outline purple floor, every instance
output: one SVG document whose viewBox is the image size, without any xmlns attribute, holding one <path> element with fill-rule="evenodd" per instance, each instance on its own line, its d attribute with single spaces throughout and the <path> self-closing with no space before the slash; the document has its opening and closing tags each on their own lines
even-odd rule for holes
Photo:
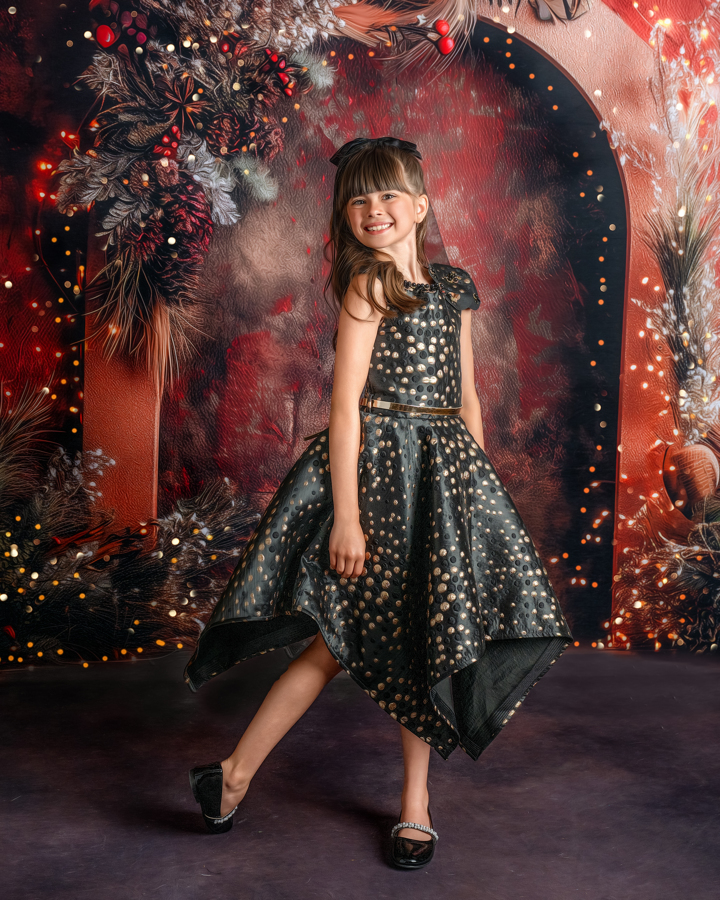
<svg viewBox="0 0 720 900">
<path fill-rule="evenodd" d="M 227 756 L 267 689 L 289 661 L 282 651 L 244 663 L 192 694 L 180 678 L 187 656 L 179 653 L 159 661 L 7 673 L 2 678 L 1 896 L 6 900 L 138 900 L 155 897 L 164 900 L 403 900 L 570 900 L 715 900 L 719 895 L 720 657 L 639 654 L 570 648 L 532 691 L 518 713 L 475 764 L 459 749 L 445 762 L 435 754 L 431 760 L 431 804 L 440 839 L 432 865 L 418 872 L 401 872 L 387 866 L 386 837 L 397 816 L 402 773 L 398 726 L 343 674 L 333 681 L 307 714 L 274 751 L 256 777 L 228 835 L 207 834 L 188 785 L 187 768 Z"/>
</svg>

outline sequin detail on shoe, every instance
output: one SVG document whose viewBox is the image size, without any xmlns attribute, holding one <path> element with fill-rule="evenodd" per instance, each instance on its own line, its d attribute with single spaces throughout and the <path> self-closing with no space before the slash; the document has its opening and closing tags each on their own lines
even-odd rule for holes
<svg viewBox="0 0 720 900">
<path fill-rule="evenodd" d="M 392 827 L 391 838 L 394 838 L 397 833 L 404 828 L 412 828 L 429 834 L 433 837 L 435 841 L 439 840 L 439 835 L 435 830 L 427 826 L 412 822 L 401 822 Z"/>
</svg>

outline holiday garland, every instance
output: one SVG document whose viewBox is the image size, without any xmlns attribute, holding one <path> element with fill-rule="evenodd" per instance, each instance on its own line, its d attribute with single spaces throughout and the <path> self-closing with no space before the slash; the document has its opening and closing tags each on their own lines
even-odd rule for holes
<svg viewBox="0 0 720 900">
<path fill-rule="evenodd" d="M 199 276 L 216 225 L 233 225 L 242 215 L 242 192 L 265 201 L 274 199 L 276 189 L 268 165 L 283 149 L 286 114 L 305 92 L 331 86 L 334 73 L 310 48 L 332 37 L 347 37 L 375 48 L 392 75 L 411 66 L 424 66 L 439 73 L 466 45 L 477 18 L 478 0 L 400 0 L 388 3 L 288 0 L 255 3 L 220 0 L 188 0 L 180 5 L 168 0 L 90 0 L 97 54 L 81 78 L 96 94 L 100 108 L 85 135 L 85 144 L 58 167 L 57 207 L 63 213 L 96 206 L 108 261 L 89 286 L 97 301 L 94 337 L 102 340 L 108 353 L 139 354 L 160 385 L 178 368 L 179 359 L 187 349 Z M 589 7 L 585 0 L 559 5 L 552 1 L 541 8 L 557 18 L 576 19 Z"/>
<path fill-rule="evenodd" d="M 309 90 L 332 85 L 332 72 L 307 50 L 316 40 L 346 32 L 369 43 L 378 43 L 384 12 L 372 4 L 343 7 L 339 2 L 262 4 L 191 0 L 179 5 L 163 0 L 90 0 L 97 52 L 81 79 L 96 93 L 99 108 L 84 136 L 85 144 L 58 166 L 57 206 L 61 213 L 94 208 L 108 262 L 90 283 L 90 300 L 95 299 L 93 338 L 101 338 L 107 352 L 141 356 L 160 385 L 174 371 L 187 348 L 200 272 L 216 225 L 233 225 L 242 215 L 243 197 L 272 200 L 277 192 L 267 165 L 283 150 L 285 113 Z M 384 37 L 396 59 L 413 60 L 411 50 L 420 42 L 432 46 L 426 26 L 385 25 Z M 448 22 L 439 18 L 432 33 L 441 56 L 450 54 L 456 45 Z M 470 6 L 450 2 L 440 6 L 453 12 L 462 7 L 459 24 L 469 25 Z M 385 15 L 386 21 L 407 21 L 409 6 L 399 3 L 400 11 Z M 347 22 L 335 14 L 346 9 Z"/>
<path fill-rule="evenodd" d="M 27 388 L 11 407 L 5 403 L 0 410 L 0 527 L 7 549 L 0 557 L 0 602 L 3 614 L 0 632 L 0 662 L 104 661 L 191 645 L 216 601 L 258 517 L 236 498 L 234 488 L 226 478 L 210 484 L 195 498 L 178 501 L 172 513 L 132 532 L 111 533 L 112 513 L 104 507 L 99 485 L 104 470 L 114 462 L 97 450 L 70 455 L 61 448 L 53 450 L 42 473 L 34 463 L 50 412 L 47 388 L 39 391 Z"/>
</svg>

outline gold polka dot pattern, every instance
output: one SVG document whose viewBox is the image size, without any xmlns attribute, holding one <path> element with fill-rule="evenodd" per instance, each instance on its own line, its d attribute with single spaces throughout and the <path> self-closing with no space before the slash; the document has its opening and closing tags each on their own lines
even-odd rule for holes
<svg viewBox="0 0 720 900">
<path fill-rule="evenodd" d="M 461 406 L 459 329 L 462 302 L 479 305 L 474 287 L 460 296 L 448 288 L 448 267 L 432 267 L 433 286 L 405 284 L 409 290 L 425 290 L 428 302 L 419 310 L 384 321 L 377 331 L 366 395 L 419 406 L 417 412 L 360 410 L 361 438 L 358 466 L 360 520 L 368 554 L 362 576 L 345 579 L 330 567 L 328 546 L 333 514 L 327 428 L 316 436 L 288 473 L 266 509 L 206 627 L 185 676 L 193 689 L 240 660 L 301 640 L 320 630 L 331 652 L 360 687 L 390 715 L 426 741 L 445 759 L 458 745 L 476 759 L 514 713 L 531 688 L 573 639 L 544 567 L 518 513 L 486 454 L 473 438 L 460 415 L 432 415 L 420 406 Z"/>
</svg>

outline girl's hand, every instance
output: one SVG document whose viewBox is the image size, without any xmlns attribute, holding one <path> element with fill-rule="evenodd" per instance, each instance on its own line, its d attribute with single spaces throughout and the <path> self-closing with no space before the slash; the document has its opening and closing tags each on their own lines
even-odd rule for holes
<svg viewBox="0 0 720 900">
<path fill-rule="evenodd" d="M 363 574 L 366 552 L 366 540 L 359 519 L 347 522 L 335 520 L 332 527 L 329 542 L 330 565 L 342 576 L 347 577 L 359 576 Z"/>
</svg>

